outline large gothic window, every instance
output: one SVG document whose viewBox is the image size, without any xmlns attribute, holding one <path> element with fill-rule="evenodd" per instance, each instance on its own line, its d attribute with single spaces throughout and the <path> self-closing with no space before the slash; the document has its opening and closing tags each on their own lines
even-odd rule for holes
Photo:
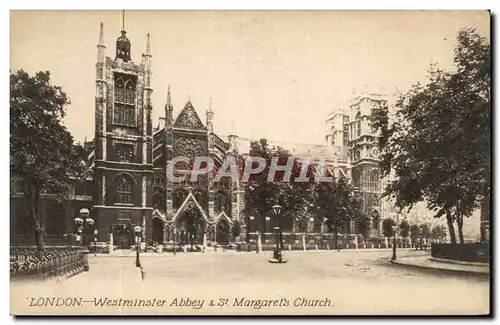
<svg viewBox="0 0 500 325">
<path fill-rule="evenodd" d="M 117 178 L 116 185 L 116 194 L 115 203 L 124 204 L 131 204 L 132 202 L 132 195 L 133 183 L 130 178 L 124 175 L 122 176 Z"/>
<path fill-rule="evenodd" d="M 343 143 L 344 147 L 348 147 L 349 141 L 349 124 L 347 123 L 344 124 L 343 135 Z"/>
<path fill-rule="evenodd" d="M 114 118 L 113 120 L 114 124 L 124 125 L 129 126 L 136 126 L 136 113 L 135 104 L 136 84 L 134 78 L 131 76 L 118 75 L 115 81 L 114 93 L 115 97 L 114 104 Z"/>
<path fill-rule="evenodd" d="M 361 136 L 361 117 L 359 112 L 356 116 L 355 126 L 356 130 L 356 135 L 357 137 Z"/>
</svg>

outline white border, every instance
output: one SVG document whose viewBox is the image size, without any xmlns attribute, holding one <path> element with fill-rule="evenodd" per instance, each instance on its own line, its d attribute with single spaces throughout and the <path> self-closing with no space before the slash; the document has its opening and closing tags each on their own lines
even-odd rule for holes
<svg viewBox="0 0 500 325">
<path fill-rule="evenodd" d="M 314 0 L 302 1 L 291 0 L 283 1 L 262 0 L 222 1 L 199 1 L 187 0 L 164 3 L 157 1 L 138 1 L 122 0 L 119 7 L 114 3 L 92 0 L 78 3 L 66 1 L 18 1 L 14 2 L 2 1 L 2 22 L 3 26 L 1 34 L 2 50 L 2 61 L 7 66 L 4 72 L 9 70 L 10 37 L 9 33 L 10 25 L 10 15 L 9 10 L 18 9 L 88 9 L 152 9 L 191 10 L 196 9 L 200 10 L 215 9 L 253 9 L 263 10 L 267 9 L 296 10 L 307 10 L 322 9 L 339 10 L 343 9 L 354 10 L 420 10 L 425 9 L 429 10 L 438 9 L 456 10 L 491 9 L 494 14 L 498 13 L 500 1 L 487 0 L 461 1 L 438 1 L 434 0 L 404 1 L 385 1 L 356 0 L 332 2 Z M 7 154 L 3 160 L 2 177 L 3 206 L 8 207 L 9 203 L 8 197 L 10 180 L 7 164 Z M 8 150 L 8 131 L 9 127 L 5 125 L 1 130 L 3 134 L 2 150 L 5 154 Z M 3 84 L 2 102 L 7 103 L 9 95 L 7 76 L 0 79 Z M 5 290 L 1 290 L 6 294 L 9 290 L 9 278 L 7 267 L 2 267 L 2 277 Z M 10 304 L 3 303 L 2 316 L 9 315 Z M 53 322 L 53 319 L 30 319 L 23 322 Z M 5 245 L 2 247 L 9 247 L 9 238 L 6 232 L 2 238 Z M 425 319 L 425 323 L 443 322 L 445 319 Z M 5 124 L 8 120 L 8 110 L 4 108 L 1 112 L 6 115 L 2 120 Z M 170 323 L 178 323 L 178 319 L 165 319 L 164 321 Z M 104 324 L 104 319 L 93 319 L 98 324 Z M 333 319 L 330 321 L 344 323 L 345 319 Z M 8 213 L 4 209 L 3 218 L 8 221 Z M 495 222 L 495 233 L 498 233 L 499 222 Z M 494 39 L 493 44 L 497 43 L 497 34 L 493 33 Z M 14 323 L 13 317 L 8 317 L 7 322 Z M 496 95 L 498 91 L 498 83 L 496 83 L 494 90 Z M 8 256 L 3 255 L 2 260 L 7 262 Z M 387 319 L 381 319 L 377 321 L 386 323 Z M 498 57 L 497 51 L 495 51 L 494 60 Z M 72 319 L 72 321 L 81 322 L 81 319 Z M 496 195 L 491 201 L 498 201 Z M 258 319 L 259 322 L 272 320 Z M 138 324 L 143 320 L 132 321 Z M 10 295 L 3 301 L 10 300 Z M 299 321 L 306 321 L 302 317 Z M 122 321 L 122 319 L 116 319 L 115 321 Z M 214 321 L 220 321 L 215 319 L 208 319 Z M 109 318 L 105 321 L 113 321 Z M 7 6 L 12 3 L 12 7 Z M 455 321 L 451 319 L 446 321 Z"/>
</svg>

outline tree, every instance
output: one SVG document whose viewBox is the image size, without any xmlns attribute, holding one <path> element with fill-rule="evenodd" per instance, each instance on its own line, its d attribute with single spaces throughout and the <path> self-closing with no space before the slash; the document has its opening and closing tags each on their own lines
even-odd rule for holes
<svg viewBox="0 0 500 325">
<path fill-rule="evenodd" d="M 442 239 L 445 235 L 445 230 L 443 226 L 439 225 L 432 227 L 431 233 L 431 237 L 432 239 L 441 241 Z"/>
<path fill-rule="evenodd" d="M 407 220 L 402 220 L 399 226 L 400 230 L 400 233 L 401 237 L 405 238 L 409 237 L 410 226 Z"/>
<path fill-rule="evenodd" d="M 425 223 L 420 225 L 420 234 L 423 238 L 428 239 L 431 237 L 431 232 L 430 228 L 428 224 Z"/>
<path fill-rule="evenodd" d="M 410 227 L 410 237 L 414 240 L 419 237 L 420 237 L 420 229 L 418 225 L 416 224 L 412 224 Z"/>
<path fill-rule="evenodd" d="M 241 227 L 240 222 L 236 219 L 234 220 L 233 221 L 231 231 L 234 238 L 235 238 L 237 242 L 241 232 Z"/>
<path fill-rule="evenodd" d="M 397 225 L 396 224 L 396 222 L 394 220 L 390 219 L 384 219 L 382 225 L 382 232 L 384 236 L 389 238 L 393 236 L 394 235 L 393 226 Z"/>
<path fill-rule="evenodd" d="M 356 222 L 358 231 L 363 237 L 366 242 L 367 237 L 368 239 L 370 228 L 371 230 L 371 221 L 369 217 L 365 214 L 363 212 Z M 360 207 L 358 211 L 362 211 Z"/>
<path fill-rule="evenodd" d="M 28 203 L 30 215 L 35 227 L 35 241 L 38 249 L 44 250 L 43 235 L 43 222 L 39 213 L 40 201 L 40 194 L 44 192 L 52 194 L 59 200 L 63 200 L 69 195 L 71 186 L 71 178 L 81 178 L 86 168 L 84 162 L 82 165 L 82 155 L 85 151 L 82 147 L 74 144 L 73 138 L 62 123 L 62 119 L 65 115 L 65 108 L 71 102 L 61 87 L 50 84 L 50 72 L 39 72 L 31 77 L 25 72 L 21 70 L 10 76 L 10 167 L 11 175 L 21 180 L 23 187 L 23 191 Z"/>
<path fill-rule="evenodd" d="M 326 225 L 330 231 L 334 232 L 335 247 L 338 249 L 338 233 L 344 233 L 345 227 L 348 227 L 351 221 L 362 223 L 364 215 L 362 211 L 362 206 L 360 201 L 354 194 L 352 187 L 343 179 L 333 179 L 333 182 L 319 182 L 315 184 L 315 189 L 313 197 L 313 201 L 314 213 L 319 220 L 325 220 Z"/>
<path fill-rule="evenodd" d="M 292 170 L 290 181 L 288 182 L 283 181 L 284 175 L 284 171 L 278 171 L 270 182 L 268 178 L 271 162 L 273 158 L 277 158 L 280 166 L 286 165 L 288 160 L 291 155 L 288 151 L 280 147 L 270 147 L 266 139 L 262 139 L 259 141 L 251 141 L 249 156 L 254 157 L 259 157 L 264 159 L 266 164 L 262 172 L 251 175 L 245 187 L 245 213 L 254 216 L 256 223 L 260 225 L 262 231 L 266 223 L 265 216 L 271 217 L 271 223 L 279 223 L 282 229 L 292 229 L 293 225 L 294 219 L 302 215 L 311 202 L 311 193 L 313 189 L 314 179 L 312 170 L 308 170 L 307 175 L 310 179 L 310 182 L 295 182 L 295 180 L 300 174 L 301 165 L 295 159 Z M 280 216 L 274 216 L 273 207 L 276 203 L 282 206 Z"/>
<path fill-rule="evenodd" d="M 415 203 L 425 200 L 430 209 L 436 211 L 436 218 L 446 216 L 451 242 L 456 243 L 454 223 L 458 226 L 459 240 L 463 244 L 463 218 L 468 216 L 485 201 L 489 202 L 490 182 L 490 45 L 471 28 L 459 32 L 454 56 L 455 70 L 449 73 L 433 67 L 429 70 L 429 82 L 425 85 L 415 84 L 406 94 L 400 94 L 395 106 L 397 110 L 394 117 L 389 116 L 388 106 L 375 108 L 372 117 L 372 126 L 381 133 L 378 144 L 381 151 L 381 167 L 383 176 L 393 175 L 383 195 L 393 198 L 398 208 L 410 210 Z"/>
</svg>

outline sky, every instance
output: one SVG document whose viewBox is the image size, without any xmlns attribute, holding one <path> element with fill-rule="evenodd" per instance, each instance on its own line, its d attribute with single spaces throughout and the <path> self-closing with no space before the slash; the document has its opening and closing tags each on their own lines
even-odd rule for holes
<svg viewBox="0 0 500 325">
<path fill-rule="evenodd" d="M 345 108 L 355 92 L 365 89 L 391 96 L 396 90 L 403 91 L 416 82 L 425 81 L 427 68 L 434 62 L 444 69 L 452 68 L 454 47 L 459 29 L 472 26 L 483 36 L 489 38 L 490 24 L 488 11 L 199 11 L 126 11 L 125 28 L 131 43 L 132 60 L 138 64 L 145 49 L 147 32 L 151 34 L 153 103 L 153 126 L 163 116 L 168 86 L 170 85 L 175 114 L 182 110 L 189 97 L 203 121 L 211 97 L 214 113 L 214 129 L 219 136 L 225 137 L 234 129 L 239 136 L 255 139 L 264 137 L 276 141 L 325 144 L 325 115 L 334 109 Z M 114 58 L 116 40 L 122 27 L 121 11 L 12 11 L 11 16 L 11 72 L 22 69 L 31 74 L 41 70 L 50 71 L 53 84 L 62 86 L 71 99 L 64 122 L 77 141 L 90 140 L 94 136 L 95 70 L 100 23 L 104 23 L 104 38 L 107 56 Z"/>
</svg>

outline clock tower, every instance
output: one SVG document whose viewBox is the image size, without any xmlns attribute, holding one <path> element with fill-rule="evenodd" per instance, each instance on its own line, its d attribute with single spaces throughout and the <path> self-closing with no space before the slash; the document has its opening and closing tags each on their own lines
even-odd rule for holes
<svg viewBox="0 0 500 325">
<path fill-rule="evenodd" d="M 110 247 L 128 248 L 135 243 L 133 228 L 138 225 L 142 227 L 142 238 L 151 231 L 152 201 L 151 194 L 153 172 L 152 163 L 152 149 L 151 60 L 150 39 L 148 33 L 145 52 L 142 56 L 141 63 L 137 64 L 132 60 L 131 43 L 123 29 L 116 41 L 116 49 L 114 58 L 105 56 L 105 48 L 103 34 L 103 26 L 101 23 L 96 68 L 95 128 L 95 157 L 93 203 L 92 214 L 99 231 L 99 241 L 110 241 Z"/>
</svg>

